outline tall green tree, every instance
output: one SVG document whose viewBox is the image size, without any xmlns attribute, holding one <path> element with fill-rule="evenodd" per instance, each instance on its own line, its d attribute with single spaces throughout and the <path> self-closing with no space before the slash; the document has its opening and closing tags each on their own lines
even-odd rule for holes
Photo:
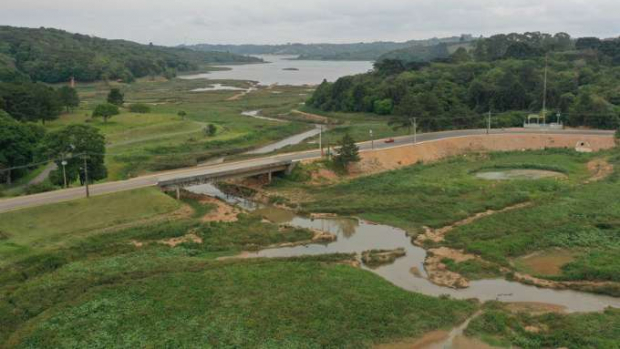
<svg viewBox="0 0 620 349">
<path fill-rule="evenodd" d="M 65 107 L 67 112 L 71 112 L 75 108 L 79 106 L 80 100 L 77 91 L 73 88 L 69 86 L 64 86 L 57 90 L 58 92 L 61 105 Z"/>
<path fill-rule="evenodd" d="M 107 102 L 114 105 L 118 106 L 122 106 L 124 102 L 124 95 L 120 90 L 119 88 L 112 88 L 108 94 L 107 97 Z"/>
<path fill-rule="evenodd" d="M 27 173 L 28 169 L 5 170 L 14 167 L 23 166 L 32 163 L 34 160 L 35 152 L 39 143 L 43 137 L 45 131 L 42 127 L 31 124 L 26 124 L 16 121 L 8 114 L 0 109 L 0 177 L 5 181 L 9 183 L 13 180 Z"/>
<path fill-rule="evenodd" d="M 0 99 L 2 99 L 3 109 L 16 119 L 22 121 L 28 121 L 35 122 L 40 121 L 44 123 L 59 117 L 62 107 L 57 91 L 50 87 L 39 83 L 0 83 Z"/>
<path fill-rule="evenodd" d="M 110 117 L 120 114 L 119 109 L 116 105 L 108 103 L 104 103 L 96 106 L 92 114 L 92 117 L 102 117 L 105 123 Z"/>
<path fill-rule="evenodd" d="M 333 160 L 335 165 L 340 169 L 344 171 L 348 171 L 348 168 L 351 163 L 360 162 L 359 149 L 354 140 L 347 132 L 339 142 L 340 147 L 336 149 L 336 154 Z"/>
<path fill-rule="evenodd" d="M 68 181 L 72 182 L 79 178 L 83 185 L 85 176 L 83 155 L 88 155 L 87 164 L 89 182 L 103 179 L 107 177 L 107 170 L 104 163 L 105 151 L 105 138 L 97 128 L 87 125 L 75 124 L 47 134 L 43 140 L 40 151 L 41 155 L 47 158 L 55 158 L 60 172 L 62 158 L 67 160 L 66 170 Z M 57 178 L 59 181 L 63 176 L 56 174 L 51 174 L 49 178 Z"/>
</svg>

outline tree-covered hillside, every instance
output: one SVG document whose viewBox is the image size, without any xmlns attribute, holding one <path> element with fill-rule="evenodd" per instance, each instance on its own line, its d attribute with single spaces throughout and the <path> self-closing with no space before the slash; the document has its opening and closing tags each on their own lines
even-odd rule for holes
<svg viewBox="0 0 620 349">
<path fill-rule="evenodd" d="M 396 50 L 414 47 L 421 47 L 434 46 L 443 43 L 455 43 L 471 40 L 471 35 L 458 36 L 442 38 L 434 38 L 422 40 L 412 40 L 404 42 L 381 42 L 338 44 L 301 44 L 297 43 L 293 44 L 277 45 L 222 45 L 200 44 L 186 47 L 199 51 L 211 51 L 228 52 L 238 54 L 266 54 L 289 55 L 300 55 L 299 59 L 318 60 L 365 60 L 374 61 L 384 54 Z"/>
<path fill-rule="evenodd" d="M 8 82 L 28 80 L 50 83 L 67 82 L 73 75 L 77 81 L 90 81 L 110 79 L 119 79 L 130 81 L 138 77 L 164 74 L 171 77 L 178 71 L 196 70 L 201 64 L 219 62 L 254 62 L 258 59 L 221 52 L 197 52 L 189 49 L 173 48 L 151 45 L 145 45 L 123 40 L 110 40 L 48 28 L 20 28 L 0 25 L 0 81 Z"/>
<path fill-rule="evenodd" d="M 498 35 L 476 41 L 471 49 L 460 47 L 448 57 L 430 62 L 419 62 L 400 59 L 385 59 L 377 62 L 372 73 L 344 77 L 333 83 L 324 82 L 309 100 L 308 105 L 326 111 L 371 112 L 384 115 L 395 126 L 409 127 L 411 118 L 416 117 L 423 128 L 429 130 L 483 126 L 485 121 L 480 115 L 492 111 L 496 126 L 519 126 L 528 113 L 542 111 L 545 62 L 548 59 L 547 116 L 555 122 L 559 112 L 562 120 L 570 125 L 609 128 L 617 128 L 620 122 L 620 39 L 602 40 L 595 38 L 582 38 L 574 40 L 564 33 L 553 35 L 538 33 L 520 34 Z"/>
</svg>

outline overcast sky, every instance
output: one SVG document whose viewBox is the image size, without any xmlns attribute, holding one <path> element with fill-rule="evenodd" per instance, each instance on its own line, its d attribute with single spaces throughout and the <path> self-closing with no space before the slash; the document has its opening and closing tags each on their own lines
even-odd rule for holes
<svg viewBox="0 0 620 349">
<path fill-rule="evenodd" d="M 121 38 L 140 42 L 167 45 L 206 43 L 243 43 L 332 42 L 337 43 L 384 40 L 399 41 L 456 35 L 464 33 L 488 35 L 496 33 L 539 31 L 554 33 L 564 31 L 574 36 L 587 36 L 614 37 L 620 35 L 620 0 L 222 0 L 0 0 L 0 24 L 33 27 L 53 27 L 108 38 Z"/>
</svg>

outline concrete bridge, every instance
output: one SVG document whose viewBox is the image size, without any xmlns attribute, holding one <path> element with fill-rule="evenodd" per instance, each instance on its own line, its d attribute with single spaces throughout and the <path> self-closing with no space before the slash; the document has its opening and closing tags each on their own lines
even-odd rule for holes
<svg viewBox="0 0 620 349">
<path fill-rule="evenodd" d="M 271 182 L 273 173 L 283 173 L 288 174 L 292 171 L 296 164 L 292 159 L 285 161 L 277 161 L 265 163 L 258 165 L 246 167 L 232 168 L 224 168 L 204 171 L 204 173 L 193 174 L 185 176 L 176 176 L 170 179 L 161 179 L 156 183 L 163 191 L 176 191 L 177 199 L 180 199 L 180 189 L 185 187 L 205 184 L 228 179 L 253 177 L 267 174 L 268 182 Z"/>
</svg>

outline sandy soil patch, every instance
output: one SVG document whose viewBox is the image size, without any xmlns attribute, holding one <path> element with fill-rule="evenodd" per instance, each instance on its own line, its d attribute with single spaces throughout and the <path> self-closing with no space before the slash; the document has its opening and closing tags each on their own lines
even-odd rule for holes
<svg viewBox="0 0 620 349">
<path fill-rule="evenodd" d="M 614 166 L 610 164 L 604 159 L 595 159 L 587 163 L 587 167 L 591 175 L 591 177 L 585 182 L 588 183 L 594 182 L 602 180 L 606 178 L 613 173 Z"/>
<path fill-rule="evenodd" d="M 517 134 L 507 134 L 509 135 L 472 136 L 444 139 L 436 141 L 421 142 L 415 145 L 409 145 L 386 149 L 360 152 L 361 162 L 353 166 L 352 172 L 356 173 L 371 174 L 395 169 L 421 162 L 434 162 L 449 157 L 471 153 L 482 153 L 492 151 L 513 151 L 552 148 L 563 148 L 574 149 L 577 142 L 587 142 L 594 151 L 611 148 L 615 146 L 614 140 L 612 136 L 589 135 L 591 136 L 565 134 L 561 135 Z"/>
<path fill-rule="evenodd" d="M 202 222 L 234 222 L 238 220 L 237 215 L 242 211 L 237 208 L 221 201 L 221 200 L 215 198 L 209 197 L 205 197 L 200 200 L 200 204 L 212 204 L 216 206 L 216 208 L 205 215 L 201 219 Z"/>
<path fill-rule="evenodd" d="M 453 260 L 458 263 L 478 258 L 475 255 L 469 254 L 456 250 L 445 247 L 439 247 L 441 248 L 431 249 L 425 261 L 425 269 L 428 275 L 428 280 L 437 285 L 458 289 L 469 287 L 469 280 L 458 273 L 448 270 L 446 265 L 441 260 L 448 258 Z"/>
<path fill-rule="evenodd" d="M 191 242 L 200 244 L 204 242 L 201 237 L 192 232 L 180 237 L 173 238 L 164 240 L 159 240 L 155 243 L 167 245 L 171 247 L 175 247 L 176 246 L 187 242 Z M 134 246 L 138 248 L 144 247 L 145 242 L 135 240 L 131 240 L 130 243 Z"/>
<path fill-rule="evenodd" d="M 338 182 L 340 178 L 334 171 L 327 169 L 321 169 L 312 172 L 310 184 L 314 185 L 318 185 L 331 184 Z"/>
<path fill-rule="evenodd" d="M 537 275 L 556 276 L 562 274 L 562 267 L 575 259 L 574 253 L 570 251 L 559 249 L 552 249 L 554 250 L 539 251 L 523 257 L 518 258 L 514 263 L 521 265 L 529 272 Z"/>
<path fill-rule="evenodd" d="M 434 344 L 439 344 L 443 342 L 449 338 L 449 333 L 446 331 L 438 331 L 440 330 L 427 333 L 420 338 L 412 338 L 404 339 L 400 341 L 392 343 L 380 344 L 373 347 L 376 349 L 423 349 L 428 348 Z"/>
<path fill-rule="evenodd" d="M 174 238 L 166 240 L 162 240 L 158 241 L 158 243 L 167 245 L 171 247 L 175 247 L 176 246 L 184 243 L 191 242 L 200 244 L 203 242 L 202 238 L 198 236 L 194 233 L 190 233 L 180 237 Z"/>
<path fill-rule="evenodd" d="M 484 212 L 478 213 L 472 216 L 465 219 L 439 229 L 432 229 L 425 226 L 425 232 L 421 234 L 416 237 L 415 244 L 422 246 L 426 240 L 431 241 L 437 243 L 444 241 L 445 235 L 455 228 L 461 226 L 469 224 L 477 220 L 494 214 L 507 212 L 513 210 L 524 208 L 532 204 L 527 202 L 507 207 L 500 210 L 488 210 Z"/>
<path fill-rule="evenodd" d="M 565 307 L 553 304 L 542 303 L 534 302 L 516 302 L 512 303 L 506 303 L 506 309 L 511 312 L 515 313 L 524 312 L 528 313 L 532 315 L 539 315 L 549 313 L 563 313 L 567 310 Z"/>
<path fill-rule="evenodd" d="M 370 267 L 377 267 L 382 265 L 391 264 L 397 259 L 405 256 L 406 252 L 404 248 L 398 248 L 393 250 L 371 250 L 362 252 L 362 262 L 366 265 Z"/>
<path fill-rule="evenodd" d="M 455 337 L 450 348 L 455 349 L 491 349 L 496 348 L 489 345 L 476 338 L 467 337 L 463 335 L 460 335 Z"/>
<path fill-rule="evenodd" d="M 311 122 L 320 123 L 326 123 L 326 124 L 330 122 L 330 119 L 326 117 L 320 115 L 304 112 L 297 110 L 293 110 L 290 112 L 301 116 L 302 116 L 304 120 Z"/>
</svg>

